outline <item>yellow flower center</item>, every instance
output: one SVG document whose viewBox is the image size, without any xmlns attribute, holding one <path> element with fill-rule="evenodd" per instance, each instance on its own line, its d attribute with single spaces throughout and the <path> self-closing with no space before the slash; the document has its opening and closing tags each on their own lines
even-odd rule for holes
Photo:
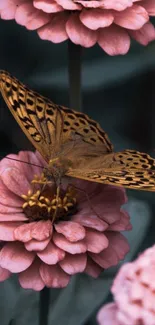
<svg viewBox="0 0 155 325">
<path fill-rule="evenodd" d="M 62 219 L 68 219 L 69 216 L 73 214 L 77 211 L 77 200 L 75 196 L 75 189 L 70 186 L 68 186 L 66 190 L 60 189 L 59 197 L 56 196 L 56 190 L 55 186 L 51 186 L 51 182 L 47 181 L 46 177 L 42 173 L 41 177 L 35 176 L 33 180 L 32 179 L 32 184 L 39 184 L 40 189 L 29 190 L 27 195 L 20 195 L 25 201 L 22 206 L 23 210 L 29 221 L 33 221 L 46 220 L 56 221 Z"/>
</svg>

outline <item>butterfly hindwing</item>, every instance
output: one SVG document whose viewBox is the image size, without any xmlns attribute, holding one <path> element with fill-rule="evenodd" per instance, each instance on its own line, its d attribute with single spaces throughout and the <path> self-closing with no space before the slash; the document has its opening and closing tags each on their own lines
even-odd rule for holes
<svg viewBox="0 0 155 325">
<path fill-rule="evenodd" d="M 71 170 L 68 172 L 68 176 L 72 176 L 83 179 L 105 184 L 121 186 L 128 188 L 137 189 L 142 190 L 155 191 L 155 159 L 154 159 L 145 153 L 143 153 L 133 150 L 124 150 L 124 151 L 107 155 L 101 159 L 97 158 L 92 160 L 89 165 L 85 168 L 80 167 L 80 169 Z"/>
</svg>

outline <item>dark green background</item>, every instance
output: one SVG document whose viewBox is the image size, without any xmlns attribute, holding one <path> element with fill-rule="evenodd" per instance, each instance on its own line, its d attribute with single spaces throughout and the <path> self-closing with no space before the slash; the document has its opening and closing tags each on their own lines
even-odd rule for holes
<svg viewBox="0 0 155 325">
<path fill-rule="evenodd" d="M 83 49 L 82 66 L 82 89 L 83 111 L 99 122 L 109 136 L 117 151 L 129 148 L 147 152 L 155 156 L 155 42 L 144 48 L 133 41 L 130 52 L 126 56 L 109 57 L 98 46 L 88 49 Z M 58 45 L 45 41 L 40 40 L 35 32 L 30 32 L 18 25 L 13 21 L 4 21 L 0 20 L 0 69 L 7 70 L 31 88 L 50 98 L 57 103 L 69 106 L 68 63 L 68 49 L 67 42 Z M 95 315 L 100 305 L 111 299 L 109 295 L 109 287 L 117 268 L 112 268 L 96 280 L 84 275 L 79 275 L 73 278 L 69 286 L 63 290 L 51 290 L 49 324 L 56 325 L 95 325 Z M 16 276 L 12 278 L 0 284 L 0 324 L 5 325 L 38 325 L 38 306 L 39 294 L 29 290 L 20 289 Z M 131 251 L 126 260 L 133 259 L 140 251 L 154 243 L 155 223 L 154 219 L 155 211 L 155 194 L 137 191 L 127 191 L 129 198 L 129 202 L 126 207 L 131 215 L 133 227 L 133 231 L 127 234 L 131 247 Z M 0 103 L 0 141 L 1 155 L 30 148 L 30 144 L 22 132 L 1 98 Z"/>
</svg>

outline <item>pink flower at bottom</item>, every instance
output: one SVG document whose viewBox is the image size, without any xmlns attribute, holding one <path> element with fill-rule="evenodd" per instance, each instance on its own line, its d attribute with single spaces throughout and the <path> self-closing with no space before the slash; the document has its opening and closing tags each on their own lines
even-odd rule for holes
<svg viewBox="0 0 155 325">
<path fill-rule="evenodd" d="M 99 325 L 155 325 L 155 245 L 150 248 L 144 251 L 134 262 L 123 265 L 119 271 L 115 279 L 111 290 L 114 296 L 115 302 L 106 305 L 101 308 L 97 316 Z"/>
<path fill-rule="evenodd" d="M 2 19 L 15 19 L 17 23 L 25 27 L 30 30 L 36 30 L 41 39 L 48 40 L 54 43 L 59 43 L 69 39 L 74 43 L 86 47 L 90 47 L 98 43 L 103 50 L 110 55 L 126 54 L 130 47 L 130 39 L 131 37 L 143 45 L 147 45 L 151 41 L 155 40 L 155 29 L 153 25 L 150 21 L 150 16 L 155 16 L 155 0 L 67 0 L 0 0 L 0 15 Z"/>
<path fill-rule="evenodd" d="M 105 185 L 101 185 L 81 180 L 73 181 L 73 185 L 83 190 L 83 192 L 76 190 L 76 194 L 73 186 L 74 193 L 69 191 L 69 186 L 65 190 L 61 189 L 57 215 L 54 221 L 55 197 L 55 188 L 51 185 L 32 184 L 32 180 L 39 179 L 43 169 L 44 164 L 38 153 L 20 151 L 18 155 L 9 155 L 8 157 L 31 163 L 32 164 L 28 164 L 4 158 L 0 163 L 0 239 L 1 243 L 0 256 L 0 282 L 6 279 L 13 273 L 17 273 L 20 283 L 23 288 L 29 288 L 40 291 L 45 286 L 54 288 L 67 286 L 72 275 L 79 273 L 84 272 L 94 277 L 98 277 L 102 270 L 117 264 L 125 256 L 129 249 L 127 241 L 120 231 L 131 229 L 128 213 L 121 209 L 121 205 L 126 202 L 125 190 L 121 188 Z M 84 193 L 87 193 L 91 201 L 91 207 L 90 205 Z"/>
</svg>

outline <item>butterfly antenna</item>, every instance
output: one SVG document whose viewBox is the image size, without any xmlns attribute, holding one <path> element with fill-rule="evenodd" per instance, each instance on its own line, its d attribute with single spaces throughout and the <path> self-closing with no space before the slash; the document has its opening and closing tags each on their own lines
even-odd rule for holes
<svg viewBox="0 0 155 325">
<path fill-rule="evenodd" d="M 46 169 L 46 167 L 41 166 L 30 162 L 22 161 L 24 160 L 20 160 L 13 158 L 9 157 L 5 156 L 7 157 L 0 156 L 0 159 L 4 159 L 3 158 L 15 161 L 20 162 L 33 166 L 38 167 L 44 169 Z"/>
</svg>

